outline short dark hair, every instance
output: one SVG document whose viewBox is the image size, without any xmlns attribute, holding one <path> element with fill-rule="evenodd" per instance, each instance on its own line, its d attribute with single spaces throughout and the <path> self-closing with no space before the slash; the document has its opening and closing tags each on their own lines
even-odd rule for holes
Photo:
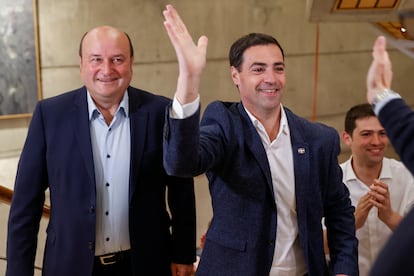
<svg viewBox="0 0 414 276">
<path fill-rule="evenodd" d="M 367 103 L 363 103 L 365 104 L 359 104 L 352 107 L 347 111 L 345 118 L 345 132 L 352 136 L 353 131 L 356 127 L 356 120 L 358 119 L 370 117 L 376 117 L 376 116 L 371 105 Z"/>
<path fill-rule="evenodd" d="M 130 57 L 133 57 L 134 55 L 134 49 L 132 43 L 132 42 L 129 35 L 125 32 L 124 33 L 126 36 L 128 40 L 130 49 Z M 83 41 L 85 37 L 88 33 L 87 31 L 82 37 L 80 43 L 78 53 L 80 58 L 81 57 L 82 59 L 82 47 Z"/>
<path fill-rule="evenodd" d="M 282 53 L 283 58 L 284 60 L 284 52 L 279 42 L 273 37 L 269 35 L 261 33 L 250 33 L 240 38 L 233 43 L 230 49 L 229 54 L 229 59 L 230 65 L 236 68 L 240 73 L 241 67 L 243 60 L 243 55 L 246 50 L 251 47 L 259 45 L 264 45 L 273 44 L 279 47 Z"/>
</svg>

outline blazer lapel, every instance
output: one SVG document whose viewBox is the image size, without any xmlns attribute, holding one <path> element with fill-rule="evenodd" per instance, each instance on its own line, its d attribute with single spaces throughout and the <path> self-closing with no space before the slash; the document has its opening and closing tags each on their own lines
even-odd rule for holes
<svg viewBox="0 0 414 276">
<path fill-rule="evenodd" d="M 250 117 L 249 117 L 241 103 L 238 106 L 240 114 L 242 115 L 242 119 L 247 121 L 247 123 L 242 125 L 248 126 L 244 129 L 246 144 L 251 151 L 263 173 L 266 179 L 266 184 L 271 191 L 271 195 L 273 199 L 273 202 L 275 202 L 273 187 L 272 180 L 269 163 L 268 162 L 267 156 L 260 137 L 251 121 Z"/>
<path fill-rule="evenodd" d="M 128 88 L 129 102 L 130 129 L 131 135 L 131 156 L 130 171 L 129 200 L 131 201 L 133 195 L 136 187 L 133 183 L 138 183 L 136 178 L 138 177 L 136 168 L 139 168 L 142 160 L 144 149 L 145 142 L 147 135 L 148 113 L 139 110 L 139 106 L 141 105 L 138 93 L 129 93 L 132 88 Z"/>
<path fill-rule="evenodd" d="M 90 182 L 95 185 L 95 179 L 93 157 L 89 123 L 87 98 L 86 93 L 86 88 L 84 87 L 78 90 L 78 95 L 75 100 L 74 107 L 72 110 L 73 126 L 74 131 L 77 142 L 79 146 L 80 151 L 83 157 L 88 174 L 90 178 Z"/>
<path fill-rule="evenodd" d="M 291 136 L 292 152 L 294 167 L 295 184 L 296 204 L 298 220 L 305 223 L 298 223 L 300 232 L 302 239 L 307 232 L 303 227 L 306 227 L 306 211 L 307 207 L 306 202 L 307 202 L 306 198 L 310 196 L 309 186 L 312 180 L 310 178 L 310 155 L 309 144 L 305 140 L 303 136 L 303 131 L 301 125 L 301 121 L 289 110 L 285 108 Z"/>
</svg>

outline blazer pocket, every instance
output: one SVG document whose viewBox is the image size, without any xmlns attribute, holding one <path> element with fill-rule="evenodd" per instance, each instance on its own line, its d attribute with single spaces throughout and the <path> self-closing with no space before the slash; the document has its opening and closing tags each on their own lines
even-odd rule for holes
<svg viewBox="0 0 414 276">
<path fill-rule="evenodd" d="M 225 233 L 221 233 L 210 231 L 209 231 L 206 237 L 206 239 L 228 248 L 240 251 L 245 251 L 247 242 L 246 241 L 239 238 L 235 238 L 234 235 Z"/>
</svg>

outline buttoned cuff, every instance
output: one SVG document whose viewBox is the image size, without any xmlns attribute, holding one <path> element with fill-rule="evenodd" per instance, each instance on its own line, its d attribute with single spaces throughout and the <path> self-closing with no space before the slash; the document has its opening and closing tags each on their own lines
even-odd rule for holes
<svg viewBox="0 0 414 276">
<path fill-rule="evenodd" d="M 191 115 L 195 114 L 199 107 L 200 102 L 200 98 L 198 95 L 197 97 L 194 101 L 183 105 L 177 100 L 175 96 L 174 97 L 172 106 L 170 110 L 170 117 L 176 119 L 184 119 L 191 116 Z"/>
<path fill-rule="evenodd" d="M 397 93 L 391 93 L 393 94 L 389 94 L 375 104 L 374 109 L 374 113 L 378 116 L 380 112 L 380 111 L 386 104 L 392 100 L 401 98 L 401 96 Z"/>
</svg>

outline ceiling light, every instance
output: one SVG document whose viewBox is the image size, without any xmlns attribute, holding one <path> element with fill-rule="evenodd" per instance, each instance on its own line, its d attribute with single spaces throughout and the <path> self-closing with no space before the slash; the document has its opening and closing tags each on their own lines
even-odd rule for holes
<svg viewBox="0 0 414 276">
<path fill-rule="evenodd" d="M 414 40 L 414 10 L 408 10 L 404 11 L 400 11 L 399 13 L 399 17 L 402 24 L 402 25 L 406 31 L 407 35 L 408 35 L 409 39 Z"/>
</svg>

